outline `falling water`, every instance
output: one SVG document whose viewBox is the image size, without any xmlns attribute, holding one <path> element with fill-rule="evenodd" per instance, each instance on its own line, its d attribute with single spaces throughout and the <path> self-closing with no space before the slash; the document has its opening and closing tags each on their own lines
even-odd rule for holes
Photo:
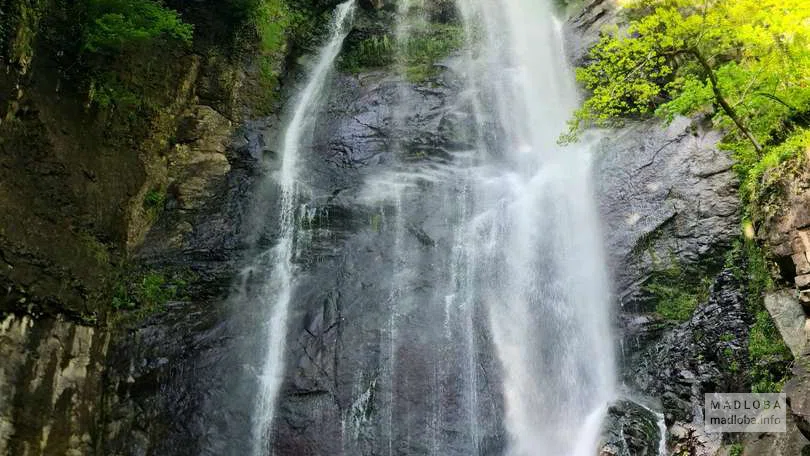
<svg viewBox="0 0 810 456">
<path fill-rule="evenodd" d="M 560 28 L 553 18 L 550 1 L 524 0 L 456 0 L 469 36 L 476 36 L 475 52 L 470 55 L 465 79 L 478 98 L 478 128 L 484 138 L 478 144 L 489 158 L 476 170 L 472 190 L 476 210 L 469 223 L 464 249 L 477 269 L 475 293 L 489 313 L 492 334 L 502 369 L 506 429 L 509 435 L 509 454 L 515 456 L 593 456 L 605 410 L 614 393 L 614 350 L 611 343 L 608 288 L 596 210 L 591 186 L 590 157 L 587 147 L 559 147 L 555 141 L 579 100 L 563 50 Z"/>
<path fill-rule="evenodd" d="M 375 82 L 399 99 L 390 111 L 378 111 L 389 141 L 388 161 L 361 173 L 363 185 L 344 193 L 344 201 L 354 200 L 370 218 L 370 228 L 345 247 L 363 251 L 343 259 L 351 265 L 352 282 L 361 288 L 344 288 L 346 319 L 340 323 L 354 329 L 352 347 L 368 347 L 368 364 L 342 352 L 338 361 L 360 369 L 335 374 L 352 376 L 352 401 L 342 415 L 340 444 L 345 454 L 476 456 L 505 453 L 509 456 L 593 456 L 608 402 L 614 398 L 614 365 L 607 281 L 591 180 L 588 147 L 558 147 L 556 140 L 579 100 L 571 72 L 565 60 L 559 24 L 554 21 L 551 5 L 539 0 L 455 0 L 467 38 L 467 48 L 448 63 L 461 82 L 452 89 L 409 83 L 402 58 L 395 65 L 402 75 Z M 277 180 L 282 191 L 279 241 L 263 256 L 271 272 L 261 292 L 269 310 L 260 393 L 254 420 L 254 456 L 265 455 L 284 367 L 286 325 L 296 277 L 293 262 L 296 249 L 297 157 L 304 135 L 311 135 L 327 76 L 348 29 L 354 3 L 339 6 L 330 38 L 295 106 L 283 140 L 283 164 Z M 458 146 L 434 157 L 419 129 L 439 113 L 456 119 L 463 131 Z M 428 25 L 426 0 L 399 0 L 395 39 L 399 48 Z M 433 90 L 445 92 L 436 105 L 429 101 Z"/>
<path fill-rule="evenodd" d="M 264 456 L 269 450 L 269 433 L 275 411 L 276 400 L 283 378 L 286 328 L 294 282 L 293 266 L 292 262 L 295 246 L 295 215 L 297 204 L 298 155 L 302 140 L 306 134 L 310 134 L 327 77 L 333 67 L 344 40 L 350 30 L 355 7 L 355 0 L 350 0 L 337 7 L 331 27 L 330 37 L 322 49 L 306 84 L 296 100 L 293 113 L 287 124 L 282 143 L 282 164 L 277 179 L 281 192 L 281 205 L 279 219 L 280 232 L 276 245 L 257 259 L 269 258 L 272 265 L 271 274 L 263 286 L 261 297 L 268 309 L 266 328 L 266 352 L 260 374 L 258 399 L 253 424 L 253 456 Z"/>
</svg>

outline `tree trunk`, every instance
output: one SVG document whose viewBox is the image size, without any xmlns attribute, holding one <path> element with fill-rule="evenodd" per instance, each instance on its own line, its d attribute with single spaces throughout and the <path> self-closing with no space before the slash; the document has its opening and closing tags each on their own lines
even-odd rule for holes
<svg viewBox="0 0 810 456">
<path fill-rule="evenodd" d="M 763 148 L 751 132 L 742 122 L 733 107 L 727 102 L 720 89 L 715 73 L 707 60 L 697 49 L 691 49 L 690 52 L 697 59 L 708 75 L 716 101 L 721 107 L 725 113 L 729 116 L 740 131 L 753 145 L 758 154 L 761 154 Z"/>
</svg>

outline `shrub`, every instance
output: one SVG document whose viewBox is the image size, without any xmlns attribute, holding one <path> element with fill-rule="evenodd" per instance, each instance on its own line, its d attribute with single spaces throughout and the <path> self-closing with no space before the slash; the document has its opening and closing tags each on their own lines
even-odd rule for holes
<svg viewBox="0 0 810 456">
<path fill-rule="evenodd" d="M 89 22 L 85 35 L 84 49 L 93 52 L 117 52 L 129 46 L 140 45 L 154 40 L 163 38 L 174 39 L 186 44 L 191 44 L 193 32 L 193 26 L 182 21 L 178 13 L 153 0 L 90 0 L 89 7 Z"/>
</svg>

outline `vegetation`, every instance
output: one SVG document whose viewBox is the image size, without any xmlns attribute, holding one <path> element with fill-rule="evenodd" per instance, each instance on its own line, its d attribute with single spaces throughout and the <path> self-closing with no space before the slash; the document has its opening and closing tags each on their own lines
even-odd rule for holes
<svg viewBox="0 0 810 456">
<path fill-rule="evenodd" d="M 150 270 L 143 273 L 128 277 L 121 281 L 115 286 L 114 295 L 112 299 L 112 309 L 117 312 L 110 321 L 114 323 L 121 323 L 129 321 L 138 321 L 163 309 L 166 303 L 173 300 L 187 299 L 186 290 L 188 284 L 193 277 L 189 272 L 183 272 L 170 274 L 160 271 Z"/>
<path fill-rule="evenodd" d="M 667 268 L 655 272 L 643 289 L 652 295 L 656 305 L 655 310 L 661 317 L 667 320 L 680 322 L 688 320 L 694 312 L 700 302 L 704 301 L 708 297 L 708 293 L 711 282 L 708 274 L 702 273 L 684 268 L 676 262 L 672 262 Z"/>
<path fill-rule="evenodd" d="M 752 380 L 752 392 L 779 392 L 787 379 L 789 373 L 788 366 L 792 358 L 791 353 L 784 343 L 769 313 L 765 310 L 760 310 L 756 315 L 756 320 L 750 331 L 749 342 L 749 355 L 752 362 L 750 375 Z"/>
<path fill-rule="evenodd" d="M 763 305 L 763 294 L 774 286 L 767 262 L 762 251 L 753 240 L 744 239 L 737 242 L 727 257 L 725 266 L 732 270 L 737 278 L 745 284 L 748 312 L 755 317 L 749 335 L 748 348 L 751 365 L 749 375 L 753 392 L 778 392 L 789 376 L 789 365 L 792 359 L 792 355 L 782 339 L 770 315 Z"/>
<path fill-rule="evenodd" d="M 92 52 L 117 52 L 131 46 L 142 45 L 159 40 L 175 40 L 189 45 L 192 39 L 193 26 L 182 21 L 178 13 L 153 0 L 88 0 L 88 21 L 83 48 Z"/>
<path fill-rule="evenodd" d="M 561 143 L 575 140 L 581 130 L 590 126 L 615 126 L 625 119 L 657 116 L 669 122 L 678 114 L 702 118 L 726 133 L 721 146 L 733 155 L 741 183 L 741 194 L 746 210 L 744 225 L 747 238 L 736 245 L 727 262 L 746 286 L 748 310 L 754 318 L 748 346 L 752 366 L 750 374 L 753 391 L 777 391 L 785 381 L 791 357 L 763 303 L 763 293 L 773 285 L 767 262 L 753 239 L 753 227 L 750 218 L 775 182 L 779 182 L 781 165 L 810 151 L 810 2 L 801 0 L 624 0 L 623 4 L 627 25 L 604 30 L 598 43 L 590 50 L 588 63 L 577 71 L 577 78 L 590 93 L 571 121 L 569 132 L 561 137 Z M 688 317 L 697 301 L 695 295 L 700 289 L 684 288 L 679 282 L 680 273 L 676 270 L 659 275 L 647 287 L 658 300 L 658 312 L 666 319 L 679 320 Z"/>
<path fill-rule="evenodd" d="M 742 456 L 744 452 L 744 448 L 743 444 L 739 443 L 735 443 L 730 446 L 728 453 L 729 456 Z"/>
<path fill-rule="evenodd" d="M 385 34 L 372 36 L 360 41 L 351 47 L 342 58 L 342 65 L 347 71 L 358 72 L 369 69 L 386 67 L 393 64 L 400 64 L 404 69 L 406 77 L 411 81 L 416 82 L 424 81 L 436 75 L 437 71 L 436 62 L 442 58 L 461 48 L 464 43 L 464 33 L 460 26 L 453 24 L 430 23 L 413 31 L 411 36 L 401 42 L 397 42 L 393 36 Z"/>
<path fill-rule="evenodd" d="M 581 129 L 591 125 L 604 126 L 614 125 L 627 117 L 643 117 L 655 114 L 670 121 L 676 115 L 702 115 L 727 133 L 723 146 L 732 151 L 737 161 L 737 169 L 746 184 L 745 197 L 756 194 L 755 188 L 766 169 L 793 156 L 810 145 L 807 129 L 810 119 L 810 2 L 799 0 L 629 0 L 624 2 L 628 26 L 604 31 L 601 39 L 590 52 L 590 63 L 577 71 L 577 78 L 591 93 L 570 124 L 570 132 L 561 138 L 562 142 L 574 140 Z"/>
</svg>

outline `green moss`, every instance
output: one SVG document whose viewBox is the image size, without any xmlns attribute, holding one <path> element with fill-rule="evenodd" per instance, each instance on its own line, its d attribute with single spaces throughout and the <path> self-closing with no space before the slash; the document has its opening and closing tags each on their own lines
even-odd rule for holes
<svg viewBox="0 0 810 456">
<path fill-rule="evenodd" d="M 278 90 L 286 58 L 293 44 L 303 45 L 311 41 L 315 32 L 323 22 L 324 17 L 310 9 L 304 9 L 289 0 L 259 0 L 248 14 L 248 21 L 259 42 L 254 55 L 259 78 L 260 91 L 253 95 L 256 108 L 262 113 L 269 114 L 278 99 Z"/>
<path fill-rule="evenodd" d="M 776 392 L 780 391 L 788 377 L 788 365 L 792 359 L 792 355 L 784 342 L 769 313 L 765 309 L 756 313 L 756 320 L 750 331 L 749 340 L 749 355 L 752 362 L 751 375 L 753 392 Z"/>
<path fill-rule="evenodd" d="M 164 309 L 168 301 L 187 299 L 187 288 L 189 283 L 193 278 L 193 274 L 187 271 L 175 272 L 169 272 L 154 270 L 149 270 L 133 276 L 126 276 L 115 285 L 111 306 L 114 312 L 109 320 L 113 325 L 118 325 L 136 322 Z"/>
<path fill-rule="evenodd" d="M 696 268 L 684 268 L 674 261 L 666 268 L 656 271 L 643 289 L 652 295 L 655 303 L 655 310 L 663 319 L 680 322 L 688 320 L 694 312 L 699 303 L 707 299 L 711 281 L 709 275 L 696 270 Z"/>
<path fill-rule="evenodd" d="M 751 368 L 749 372 L 753 392 L 779 392 L 789 375 L 789 366 L 792 356 L 764 305 L 764 295 L 766 291 L 773 289 L 774 285 L 768 262 L 762 250 L 754 241 L 742 239 L 736 242 L 726 258 L 726 265 L 744 285 L 748 312 L 755 318 L 749 332 L 748 349 Z"/>
<path fill-rule="evenodd" d="M 80 241 L 80 244 L 84 250 L 88 252 L 99 265 L 108 265 L 110 262 L 110 254 L 108 248 L 94 236 L 85 232 L 80 232 L 78 236 Z"/>
<path fill-rule="evenodd" d="M 165 205 L 166 194 L 162 189 L 152 189 L 146 193 L 143 203 L 143 206 L 149 219 L 155 221 Z"/>
<path fill-rule="evenodd" d="M 379 232 L 380 230 L 382 219 L 382 215 L 380 214 L 375 214 L 371 216 L 370 217 L 370 223 L 371 229 L 375 232 Z"/>
<path fill-rule="evenodd" d="M 741 178 L 740 195 L 747 208 L 749 213 L 756 213 L 759 205 L 785 177 L 790 168 L 781 165 L 802 157 L 804 152 L 810 148 L 810 129 L 800 128 L 795 131 L 781 144 L 767 149 L 763 155 L 759 156 L 744 144 L 729 146 L 736 158 L 735 168 Z"/>
<path fill-rule="evenodd" d="M 766 291 L 773 289 L 774 285 L 769 264 L 762 250 L 755 241 L 741 238 L 735 241 L 726 256 L 724 267 L 732 271 L 735 277 L 744 283 L 746 291 L 747 309 L 752 315 L 763 309 L 763 296 Z"/>
<path fill-rule="evenodd" d="M 461 27 L 455 24 L 435 23 L 430 23 L 413 31 L 411 37 L 398 44 L 395 38 L 387 34 L 371 36 L 352 45 L 343 56 L 341 60 L 342 68 L 346 71 L 357 73 L 371 69 L 387 67 L 393 64 L 401 65 L 407 79 L 413 82 L 421 82 L 438 75 L 437 62 L 463 46 L 464 42 L 464 33 Z"/>
</svg>

